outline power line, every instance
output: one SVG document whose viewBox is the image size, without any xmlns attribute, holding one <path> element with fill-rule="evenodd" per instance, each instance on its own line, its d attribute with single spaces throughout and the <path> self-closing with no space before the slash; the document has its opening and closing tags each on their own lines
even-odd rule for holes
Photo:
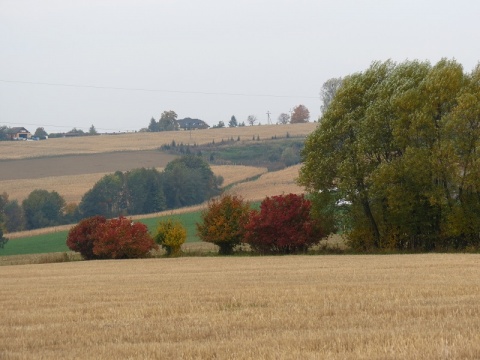
<svg viewBox="0 0 480 360">
<path fill-rule="evenodd" d="M 318 96 L 309 96 L 287 95 L 258 94 L 237 93 L 221 92 L 188 91 L 172 90 L 138 88 L 120 87 L 102 86 L 90 85 L 70 84 L 58 83 L 36 82 L 28 81 L 10 80 L 0 79 L 0 82 L 29 85 L 52 86 L 61 87 L 82 88 L 106 90 L 136 91 L 149 92 L 161 92 L 165 93 L 188 94 L 204 95 L 223 96 L 231 96 L 254 97 L 290 98 L 299 98 L 318 99 Z"/>
</svg>

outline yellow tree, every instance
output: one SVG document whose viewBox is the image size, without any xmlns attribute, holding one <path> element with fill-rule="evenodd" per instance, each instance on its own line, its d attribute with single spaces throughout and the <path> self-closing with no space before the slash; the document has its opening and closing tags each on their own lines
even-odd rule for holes
<svg viewBox="0 0 480 360">
<path fill-rule="evenodd" d="M 175 256 L 179 255 L 181 251 L 181 247 L 186 240 L 187 234 L 186 230 L 180 222 L 169 219 L 168 220 L 159 222 L 156 235 L 154 239 L 156 243 L 162 246 L 166 251 L 168 256 Z"/>
</svg>

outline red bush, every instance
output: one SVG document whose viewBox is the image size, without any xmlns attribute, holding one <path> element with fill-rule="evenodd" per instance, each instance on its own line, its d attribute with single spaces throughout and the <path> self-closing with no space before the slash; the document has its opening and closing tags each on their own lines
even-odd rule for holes
<svg viewBox="0 0 480 360">
<path fill-rule="evenodd" d="M 99 225 L 95 233 L 95 240 L 93 250 L 94 254 L 103 258 L 121 259 L 145 257 L 150 250 L 158 248 L 153 239 L 149 234 L 147 226 L 141 223 L 134 223 L 130 220 L 124 217 L 111 219 L 104 223 Z"/>
<path fill-rule="evenodd" d="M 264 254 L 271 253 L 289 254 L 301 252 L 305 252 L 311 246 L 319 242 L 324 235 L 317 223 L 311 218 L 310 213 L 311 205 L 310 201 L 301 196 L 293 194 L 287 195 L 268 197 L 263 200 L 260 207 L 260 211 L 255 210 L 251 212 L 249 220 L 245 227 L 246 232 L 244 241 L 249 244 L 253 250 L 260 252 Z"/>
<path fill-rule="evenodd" d="M 148 228 L 143 223 L 135 223 L 123 217 L 108 220 L 102 216 L 95 216 L 81 221 L 69 231 L 67 239 L 67 246 L 74 251 L 80 252 L 83 258 L 87 260 L 98 259 L 106 259 L 137 258 L 146 256 L 150 250 L 158 248 L 154 241 L 148 232 Z"/>
<path fill-rule="evenodd" d="M 93 250 L 96 237 L 95 233 L 99 225 L 104 223 L 107 221 L 105 217 L 101 216 L 94 216 L 81 221 L 69 231 L 66 244 L 73 251 L 79 252 L 85 260 L 90 260 L 97 259 L 102 258 L 95 254 Z"/>
</svg>

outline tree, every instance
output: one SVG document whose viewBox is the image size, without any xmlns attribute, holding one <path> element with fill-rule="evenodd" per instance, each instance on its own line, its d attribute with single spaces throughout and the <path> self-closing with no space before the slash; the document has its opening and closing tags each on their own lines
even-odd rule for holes
<svg viewBox="0 0 480 360">
<path fill-rule="evenodd" d="M 91 260 L 105 258 L 93 252 L 94 250 L 94 246 L 97 239 L 97 234 L 98 226 L 106 222 L 106 218 L 102 216 L 94 216 L 82 220 L 76 225 L 69 230 L 66 243 L 69 249 L 76 252 L 79 252 L 85 260 Z"/>
<path fill-rule="evenodd" d="M 0 229 L 0 249 L 4 248 L 5 245 L 8 241 L 8 239 L 3 236 L 3 232 L 1 228 Z"/>
<path fill-rule="evenodd" d="M 89 217 L 97 215 L 101 215 L 107 217 L 114 217 L 127 214 L 131 215 L 158 212 L 166 209 L 166 202 L 163 185 L 163 175 L 153 168 L 151 169 L 140 168 L 123 173 L 118 171 L 113 174 L 106 175 L 95 184 L 93 188 L 84 195 L 79 205 L 79 213 L 84 217 Z"/>
<path fill-rule="evenodd" d="M 336 219 L 334 203 L 340 199 L 351 203 L 347 215 L 349 228 L 347 232 L 351 246 L 359 250 L 394 249 L 424 250 L 475 247 L 480 247 L 480 216 L 476 209 L 480 209 L 480 181 L 478 167 L 472 165 L 480 160 L 474 149 L 480 145 L 478 96 L 479 88 L 476 71 L 466 76 L 460 64 L 444 59 L 433 66 L 428 63 L 415 61 L 396 64 L 390 61 L 373 63 L 368 70 L 347 77 L 323 115 L 319 127 L 307 139 L 303 156 L 304 161 L 299 180 L 314 196 L 316 212 L 325 218 Z M 467 182 L 468 195 L 464 197 Z"/>
<path fill-rule="evenodd" d="M 124 178 L 126 183 L 124 186 L 127 199 L 127 210 L 128 214 L 145 214 L 163 211 L 166 209 L 166 201 L 164 193 L 162 174 L 154 168 L 150 169 L 141 168 L 139 169 L 134 169 L 126 173 Z"/>
<path fill-rule="evenodd" d="M 251 126 L 255 125 L 257 122 L 257 117 L 254 115 L 249 115 L 247 118 L 247 123 Z"/>
<path fill-rule="evenodd" d="M 22 208 L 19 204 L 17 200 L 8 201 L 4 208 L 5 228 L 8 232 L 14 232 L 24 230 L 25 226 L 25 222 L 24 213 Z"/>
<path fill-rule="evenodd" d="M 0 229 L 4 228 L 5 226 L 5 208 L 8 203 L 8 195 L 6 192 L 2 192 L 4 193 L 0 194 Z"/>
<path fill-rule="evenodd" d="M 213 128 L 223 128 L 225 127 L 225 123 L 223 121 L 219 121 L 219 122 L 218 124 L 213 126 Z"/>
<path fill-rule="evenodd" d="M 229 127 L 237 127 L 238 125 L 238 123 L 236 117 L 232 115 L 232 116 L 229 122 Z"/>
<path fill-rule="evenodd" d="M 303 105 L 298 105 L 293 109 L 293 113 L 292 113 L 290 122 L 293 124 L 296 123 L 305 123 L 309 121 L 310 115 L 309 110 Z"/>
<path fill-rule="evenodd" d="M 244 241 L 251 246 L 254 250 L 264 254 L 291 254 L 307 251 L 309 247 L 319 242 L 323 238 L 323 233 L 318 224 L 310 215 L 311 203 L 301 195 L 291 194 L 278 196 L 268 197 L 263 200 L 260 206 L 260 211 L 253 210 L 245 227 L 246 232 Z"/>
<path fill-rule="evenodd" d="M 152 117 L 149 124 L 148 129 L 149 132 L 157 132 L 159 131 L 159 127 L 158 124 L 154 118 Z"/>
<path fill-rule="evenodd" d="M 162 113 L 157 125 L 158 125 L 158 130 L 156 131 L 171 131 L 178 130 L 179 126 L 176 120 L 177 120 L 177 114 L 173 111 L 169 110 L 171 111 L 165 111 Z"/>
<path fill-rule="evenodd" d="M 98 133 L 96 129 L 93 124 L 92 124 L 90 128 L 89 129 L 89 135 L 98 135 Z"/>
<path fill-rule="evenodd" d="M 8 135 L 8 131 L 10 128 L 6 126 L 0 126 L 0 141 L 8 140 L 9 139 Z"/>
<path fill-rule="evenodd" d="M 166 251 L 168 256 L 175 256 L 179 255 L 181 251 L 181 247 L 186 240 L 187 234 L 186 230 L 180 222 L 169 219 L 168 220 L 159 222 L 157 229 L 157 232 L 154 238 L 155 242 L 163 247 Z"/>
<path fill-rule="evenodd" d="M 240 197 L 232 195 L 224 195 L 220 198 L 216 198 L 209 201 L 207 209 L 201 214 L 201 222 L 196 224 L 198 235 L 202 241 L 209 242 L 219 246 L 219 253 L 223 255 L 228 255 L 232 254 L 235 247 L 241 243 L 245 233 L 244 226 L 247 222 L 250 210 L 250 204 L 246 202 Z"/>
<path fill-rule="evenodd" d="M 94 236 L 95 237 L 93 251 L 95 255 L 103 258 L 114 259 L 120 259 L 139 258 L 146 257 L 151 250 L 158 248 L 151 236 L 150 236 L 146 225 L 139 222 L 134 222 L 124 217 L 110 219 L 105 222 L 98 223 Z"/>
<path fill-rule="evenodd" d="M 79 205 L 80 214 L 84 217 L 91 217 L 97 215 L 101 215 L 108 218 L 118 216 L 126 212 L 126 201 L 124 187 L 125 182 L 123 172 L 118 171 L 113 174 L 106 175 L 95 184 L 93 188 L 84 195 Z"/>
<path fill-rule="evenodd" d="M 290 121 L 290 115 L 289 115 L 286 113 L 281 113 L 278 118 L 277 123 L 280 124 L 288 124 Z"/>
<path fill-rule="evenodd" d="M 328 107 L 332 101 L 340 87 L 341 87 L 343 80 L 340 76 L 339 78 L 332 78 L 326 81 L 323 85 L 320 92 L 320 97 L 322 102 L 321 109 L 322 113 L 324 113 L 328 108 Z"/>
<path fill-rule="evenodd" d="M 83 258 L 87 260 L 98 259 L 117 259 L 138 258 L 147 256 L 150 251 L 157 248 L 157 246 L 149 234 L 147 226 L 141 223 L 136 223 L 124 217 L 121 217 L 108 220 L 101 216 L 95 216 L 82 221 L 70 230 L 67 239 L 67 246 L 74 251 L 80 252 Z"/>
<path fill-rule="evenodd" d="M 46 190 L 34 190 L 29 195 L 22 203 L 25 218 L 26 228 L 30 230 L 33 229 L 58 225 L 63 223 L 63 212 L 65 205 L 65 200 L 55 191 L 49 192 Z"/>
<path fill-rule="evenodd" d="M 165 193 L 168 208 L 175 208 L 197 204 L 201 203 L 220 193 L 220 187 L 219 179 L 213 173 L 208 163 L 203 158 L 193 155 L 186 155 L 167 164 L 165 168 L 163 177 Z"/>
<path fill-rule="evenodd" d="M 45 131 L 43 127 L 38 127 L 35 132 L 34 135 L 36 137 L 41 139 L 44 138 L 48 137 L 48 133 Z"/>
</svg>

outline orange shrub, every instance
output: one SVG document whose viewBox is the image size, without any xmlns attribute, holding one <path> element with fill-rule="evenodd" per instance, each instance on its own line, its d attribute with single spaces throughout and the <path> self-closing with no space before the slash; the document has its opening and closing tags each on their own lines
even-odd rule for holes
<svg viewBox="0 0 480 360">
<path fill-rule="evenodd" d="M 225 255 L 232 254 L 235 247 L 241 243 L 244 235 L 244 225 L 248 219 L 248 215 L 250 211 L 250 204 L 238 196 L 229 195 L 225 195 L 220 198 L 209 201 L 208 208 L 202 214 L 202 223 L 197 223 L 197 232 L 202 241 L 214 243 L 220 247 L 219 253 Z"/>
</svg>

